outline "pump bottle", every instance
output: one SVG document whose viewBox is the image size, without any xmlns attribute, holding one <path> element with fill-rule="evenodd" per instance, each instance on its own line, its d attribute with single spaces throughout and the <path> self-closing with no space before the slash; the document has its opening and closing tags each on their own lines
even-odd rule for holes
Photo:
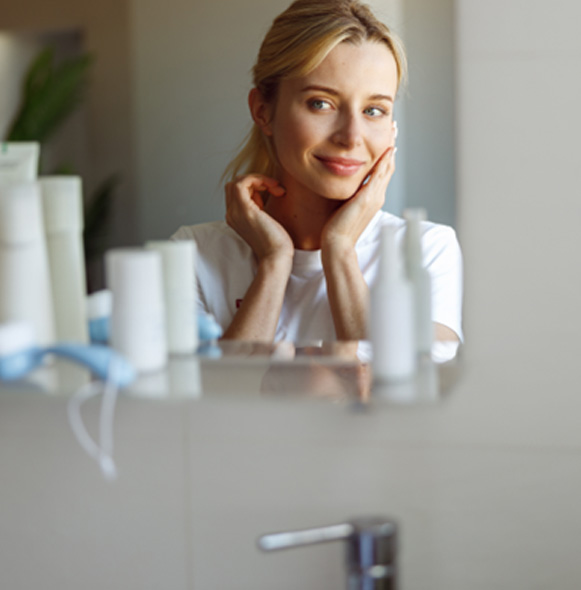
<svg viewBox="0 0 581 590">
<path fill-rule="evenodd" d="M 371 289 L 370 320 L 370 336 L 373 347 L 373 359 L 372 364 L 374 380 L 378 382 L 387 382 L 400 381 L 412 378 L 415 374 L 417 366 L 417 359 L 415 341 L 413 294 L 412 286 L 404 272 L 400 251 L 396 239 L 396 229 L 391 226 L 384 226 L 381 231 L 380 242 L 379 268 L 377 278 Z"/>
<path fill-rule="evenodd" d="M 405 209 L 403 216 L 406 221 L 406 230 L 404 238 L 404 254 L 407 277 L 412 284 L 414 295 L 414 305 L 416 350 L 419 355 L 430 355 L 434 337 L 434 329 L 431 314 L 431 278 L 429 272 L 423 265 L 421 238 L 421 223 L 426 220 L 426 210 L 419 208 Z"/>
</svg>

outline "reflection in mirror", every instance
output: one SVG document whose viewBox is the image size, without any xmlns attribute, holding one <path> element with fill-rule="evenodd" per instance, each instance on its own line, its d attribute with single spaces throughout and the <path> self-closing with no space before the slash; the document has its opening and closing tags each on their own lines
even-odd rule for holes
<svg viewBox="0 0 581 590">
<path fill-rule="evenodd" d="M 275 16 L 288 7 L 288 0 L 274 0 L 266 7 L 257 0 L 227 0 L 219 5 L 204 2 L 202 8 L 170 0 L 171 9 L 157 0 L 144 0 L 119 13 L 110 27 L 103 28 L 102 19 L 112 2 L 85 13 L 81 7 L 72 19 L 79 27 L 70 29 L 71 18 L 43 23 L 42 16 L 27 24 L 27 17 L 19 7 L 8 8 L 0 18 L 0 28 L 12 34 L 25 29 L 42 31 L 62 29 L 85 32 L 81 44 L 95 54 L 94 78 L 83 117 L 86 145 L 81 152 L 87 153 L 95 176 L 120 169 L 124 184 L 113 209 L 115 221 L 110 225 L 109 246 L 167 237 L 180 225 L 204 223 L 225 218 L 224 189 L 219 177 L 234 156 L 233 148 L 244 135 L 252 116 L 276 149 L 288 144 L 279 120 L 275 129 L 267 116 L 272 104 L 255 94 L 251 101 L 252 113 L 248 113 L 246 96 L 252 85 L 248 73 L 264 34 Z M 399 90 L 393 113 L 399 124 L 397 172 L 390 180 L 384 210 L 399 216 L 409 206 L 424 206 L 431 221 L 454 226 L 454 185 L 452 23 L 453 2 L 445 1 L 436 8 L 427 0 L 376 0 L 370 3 L 375 13 L 403 37 L 409 61 L 409 86 Z M 296 262 L 309 267 L 312 252 L 322 252 L 322 231 L 303 235 L 287 221 L 297 213 L 282 206 L 293 189 L 287 178 L 276 177 L 287 197 L 275 187 L 267 187 L 270 196 L 264 210 L 283 224 L 298 252 L 308 253 Z M 338 154 L 311 150 L 325 174 L 349 178 L 349 168 L 358 164 L 334 159 Z M 370 192 L 378 183 L 377 155 L 370 152 L 372 166 L 357 172 L 357 190 Z M 230 317 L 218 317 L 226 331 L 244 300 L 249 286 L 242 276 L 242 291 L 228 301 Z M 337 337 L 360 338 L 366 334 L 338 324 L 332 310 L 323 319 Z M 329 333 L 311 333 L 325 314 L 315 313 L 304 320 L 306 338 L 328 339 Z M 312 96 L 310 108 L 323 111 L 334 106 L 328 96 Z M 260 308 L 261 321 L 273 307 L 270 301 Z M 337 299 L 344 302 L 348 288 L 340 284 Z M 384 105 L 375 105 L 364 113 L 378 115 Z M 389 88 L 370 93 L 391 96 L 395 91 Z M 279 333 L 278 338 L 298 339 L 291 333 Z M 275 270 L 268 270 L 271 277 L 281 271 L 278 262 Z M 327 258 L 319 255 L 319 271 Z M 461 336 L 458 322 L 452 332 Z M 17 60 L 23 73 L 22 55 Z M 350 150 L 342 147 L 341 158 Z M 238 236 L 246 231 L 238 225 Z M 349 255 L 337 258 L 346 263 Z M 204 236 L 204 245 L 213 247 Z M 63 1 L 62 14 L 68 12 Z M 208 46 L 221 49 L 209 52 Z"/>
<path fill-rule="evenodd" d="M 374 380 L 371 369 L 371 347 L 369 342 L 329 342 L 297 347 L 287 342 L 273 344 L 230 341 L 223 341 L 207 346 L 200 356 L 201 389 L 204 397 L 234 396 L 238 399 L 264 399 L 323 400 L 352 405 L 382 405 L 386 403 L 410 405 L 422 405 L 434 403 L 446 397 L 458 378 L 460 366 L 458 357 L 447 362 L 435 363 L 428 355 L 420 358 L 415 374 L 408 379 L 390 381 Z"/>
<path fill-rule="evenodd" d="M 426 221 L 424 212 L 407 209 L 406 221 L 382 209 L 396 165 L 398 127 L 393 106 L 407 78 L 406 54 L 400 39 L 361 1 L 343 0 L 322 5 L 296 0 L 274 20 L 262 41 L 254 66 L 248 102 L 253 127 L 225 170 L 226 220 L 181 226 L 172 238 L 196 241 L 198 254 L 197 269 L 198 304 L 205 313 L 212 314 L 223 329 L 225 339 L 256 341 L 360 340 L 369 336 L 369 327 L 380 328 L 370 334 L 380 361 L 375 368 L 388 366 L 386 352 L 407 365 L 405 371 L 394 368 L 386 373 L 387 378 L 413 372 L 417 353 L 430 353 L 432 339 L 461 341 L 462 262 L 456 235 L 450 227 Z M 406 259 L 400 262 L 402 248 Z"/>
</svg>

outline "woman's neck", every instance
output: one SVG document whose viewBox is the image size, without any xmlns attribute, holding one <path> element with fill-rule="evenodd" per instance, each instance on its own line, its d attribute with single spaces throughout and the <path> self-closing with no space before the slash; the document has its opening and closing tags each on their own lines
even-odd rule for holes
<svg viewBox="0 0 581 590">
<path fill-rule="evenodd" d="M 316 195 L 305 187 L 291 180 L 284 183 L 286 194 L 282 197 L 270 197 L 266 204 L 265 210 L 286 229 L 294 243 L 295 249 L 308 250 L 317 250 L 321 248 L 321 237 L 324 226 L 337 209 L 342 205 L 343 201 L 337 201 Z"/>
</svg>

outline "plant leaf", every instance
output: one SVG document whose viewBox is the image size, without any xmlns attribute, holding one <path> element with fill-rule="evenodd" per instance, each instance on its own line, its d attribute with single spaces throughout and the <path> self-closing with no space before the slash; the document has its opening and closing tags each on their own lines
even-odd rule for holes
<svg viewBox="0 0 581 590">
<path fill-rule="evenodd" d="M 24 93 L 19 110 L 7 135 L 7 141 L 35 141 L 44 142 L 78 106 L 84 97 L 88 80 L 88 72 L 94 58 L 88 54 L 67 61 L 58 66 L 53 66 L 52 51 L 44 51 L 33 63 L 28 72 L 24 86 Z"/>
</svg>

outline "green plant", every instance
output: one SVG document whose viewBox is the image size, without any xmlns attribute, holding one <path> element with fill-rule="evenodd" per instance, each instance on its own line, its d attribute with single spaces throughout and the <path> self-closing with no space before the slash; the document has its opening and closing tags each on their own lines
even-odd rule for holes
<svg viewBox="0 0 581 590">
<path fill-rule="evenodd" d="M 88 83 L 89 72 L 93 59 L 91 55 L 87 54 L 56 64 L 53 48 L 46 48 L 38 55 L 29 67 L 23 83 L 21 101 L 14 119 L 6 135 L 6 141 L 37 141 L 43 144 L 81 103 L 85 95 Z"/>
<path fill-rule="evenodd" d="M 80 105 L 86 96 L 93 58 L 89 53 L 57 63 L 53 48 L 46 48 L 40 52 L 30 65 L 24 77 L 20 104 L 13 120 L 6 134 L 5 141 L 37 141 L 42 145 L 46 144 L 63 123 Z M 85 204 L 84 215 L 84 245 L 87 262 L 99 258 L 108 246 L 112 206 L 115 191 L 120 182 L 119 174 L 114 173 L 101 182 Z M 70 165 L 62 164 L 49 173 L 56 174 L 76 174 Z"/>
</svg>

